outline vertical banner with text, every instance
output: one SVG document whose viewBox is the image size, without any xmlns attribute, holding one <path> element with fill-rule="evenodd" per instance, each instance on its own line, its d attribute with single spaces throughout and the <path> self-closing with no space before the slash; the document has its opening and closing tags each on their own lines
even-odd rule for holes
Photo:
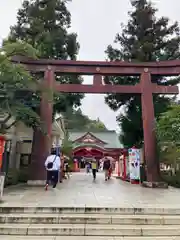
<svg viewBox="0 0 180 240">
<path fill-rule="evenodd" d="M 140 150 L 135 148 L 132 148 L 128 150 L 129 154 L 129 164 L 130 176 L 130 180 L 135 180 L 139 181 L 140 179 Z"/>
</svg>

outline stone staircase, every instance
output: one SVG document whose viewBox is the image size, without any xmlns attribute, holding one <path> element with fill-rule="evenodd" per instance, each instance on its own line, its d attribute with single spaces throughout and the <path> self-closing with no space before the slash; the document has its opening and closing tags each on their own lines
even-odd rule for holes
<svg viewBox="0 0 180 240">
<path fill-rule="evenodd" d="M 31 239 L 35 240 L 40 239 L 43 235 L 43 239 L 56 240 L 87 240 L 105 239 L 110 240 L 114 239 L 119 240 L 152 240 L 156 239 L 167 240 L 176 240 L 180 239 L 180 208 L 107 208 L 79 207 L 75 208 L 67 207 L 0 207 L 0 240 Z"/>
</svg>

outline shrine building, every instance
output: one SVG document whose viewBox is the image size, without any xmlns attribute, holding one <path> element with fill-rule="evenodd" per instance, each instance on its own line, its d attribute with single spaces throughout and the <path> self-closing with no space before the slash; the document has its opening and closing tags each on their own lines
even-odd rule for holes
<svg viewBox="0 0 180 240">
<path fill-rule="evenodd" d="M 70 139 L 73 143 L 73 154 L 74 158 L 91 157 L 95 157 L 96 159 L 100 159 L 104 156 L 107 155 L 112 157 L 118 160 L 120 154 L 123 149 L 123 145 L 120 143 L 119 138 L 116 132 L 117 131 L 112 131 L 104 130 L 102 131 L 85 132 L 81 131 L 70 131 L 69 133 Z"/>
</svg>

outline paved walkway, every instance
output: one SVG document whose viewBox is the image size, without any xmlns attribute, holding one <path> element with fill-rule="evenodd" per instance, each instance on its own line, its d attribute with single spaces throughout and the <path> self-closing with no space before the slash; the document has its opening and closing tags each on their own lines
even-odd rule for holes
<svg viewBox="0 0 180 240">
<path fill-rule="evenodd" d="M 0 205 L 9 206 L 55 206 L 67 206 L 82 207 L 86 206 L 91 207 L 135 207 L 152 206 L 156 207 L 164 205 L 164 207 L 168 207 L 173 206 L 180 207 L 180 190 L 175 188 L 163 189 L 149 189 L 143 188 L 137 185 L 132 185 L 126 182 L 121 181 L 114 178 L 107 182 L 104 181 L 104 177 L 103 173 L 98 173 L 96 182 L 93 182 L 91 174 L 87 174 L 83 172 L 84 173 L 74 173 L 71 178 L 58 185 L 57 189 L 50 189 L 46 192 L 43 188 L 39 187 L 20 186 L 11 188 L 6 190 L 3 198 L 4 202 Z"/>
</svg>

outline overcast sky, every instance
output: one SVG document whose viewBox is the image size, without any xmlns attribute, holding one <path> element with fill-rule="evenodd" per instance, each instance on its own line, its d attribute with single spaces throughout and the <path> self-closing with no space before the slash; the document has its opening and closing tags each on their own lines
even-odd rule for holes
<svg viewBox="0 0 180 240">
<path fill-rule="evenodd" d="M 83 60 L 104 60 L 105 58 L 104 50 L 106 49 L 107 45 L 112 43 L 117 32 L 119 32 L 121 22 L 126 23 L 128 18 L 126 13 L 131 9 L 130 0 L 72 0 L 72 3 L 68 5 L 72 15 L 72 30 L 78 33 L 78 40 L 81 46 L 78 59 Z M 83 112 L 93 119 L 100 118 L 106 125 L 109 129 L 116 129 L 116 114 L 107 107 L 104 103 L 104 99 L 103 95 L 87 95 L 83 101 L 82 108 Z M 17 10 L 21 6 L 22 0 L 7 0 L 3 1 L 1 0 L 0 7 L 0 37 L 2 38 L 6 37 L 9 31 L 9 27 L 15 23 Z M 180 0 L 153 0 L 159 10 L 159 15 L 167 16 L 173 21 L 180 21 L 180 16 L 179 12 L 180 8 Z M 87 76 L 84 81 L 87 83 L 92 83 L 92 78 Z"/>
</svg>

